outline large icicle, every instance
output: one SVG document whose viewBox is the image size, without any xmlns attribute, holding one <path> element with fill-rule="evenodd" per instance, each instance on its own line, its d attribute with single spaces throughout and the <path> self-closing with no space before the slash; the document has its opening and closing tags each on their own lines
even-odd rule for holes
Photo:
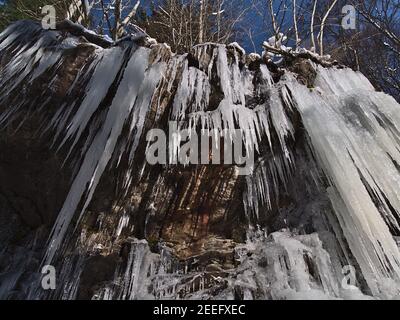
<svg viewBox="0 0 400 320">
<path fill-rule="evenodd" d="M 103 50 L 98 50 L 100 51 L 92 64 L 91 68 L 94 68 L 94 71 L 90 78 L 90 80 L 86 87 L 85 96 L 79 108 L 68 125 L 67 131 L 64 136 L 63 142 L 61 143 L 60 147 L 71 137 L 76 137 L 70 147 L 71 152 L 86 127 L 90 119 L 98 108 L 100 104 L 108 93 L 109 89 L 120 71 L 122 66 L 125 50 L 119 47 L 109 49 Z"/>
<path fill-rule="evenodd" d="M 107 165 L 113 154 L 116 144 L 124 125 L 133 109 L 140 108 L 148 108 L 150 104 L 148 92 L 153 92 L 162 74 L 161 69 L 157 65 L 152 67 L 148 68 L 149 50 L 140 47 L 134 50 L 131 57 L 126 67 L 117 91 L 111 105 L 108 109 L 107 115 L 101 128 L 88 147 L 81 165 L 53 228 L 46 258 L 47 261 L 51 261 L 60 245 L 71 220 L 77 209 L 80 202 L 84 196 L 84 203 L 80 215 L 85 211 L 90 202 L 97 185 Z M 137 129 L 140 135 L 141 129 L 136 125 L 143 125 L 143 121 L 136 118 L 132 123 Z M 145 114 L 142 111 L 139 115 L 144 118 Z M 93 112 L 89 107 L 86 112 Z M 142 94 L 148 99 L 143 100 Z M 83 115 L 82 119 L 87 118 Z"/>
<path fill-rule="evenodd" d="M 289 76 L 287 81 L 297 107 L 300 112 L 313 149 L 318 157 L 319 163 L 330 180 L 332 186 L 329 192 L 335 211 L 340 221 L 347 240 L 369 286 L 374 295 L 384 297 L 390 291 L 388 287 L 393 286 L 400 278 L 400 257 L 399 250 L 382 215 L 396 226 L 394 214 L 389 208 L 387 200 L 396 211 L 396 216 L 400 211 L 400 174 L 394 163 L 399 163 L 399 132 L 396 127 L 400 124 L 398 113 L 394 112 L 399 107 L 397 103 L 383 94 L 375 92 L 370 84 L 363 76 L 348 69 L 338 70 L 333 69 L 329 70 L 319 67 L 315 85 L 319 90 L 310 90 Z M 374 203 L 371 195 L 374 195 L 379 203 Z"/>
</svg>

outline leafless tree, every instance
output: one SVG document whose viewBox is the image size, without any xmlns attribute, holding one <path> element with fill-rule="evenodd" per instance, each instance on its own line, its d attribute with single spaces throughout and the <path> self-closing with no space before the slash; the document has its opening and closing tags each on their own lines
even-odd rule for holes
<svg viewBox="0 0 400 320">
<path fill-rule="evenodd" d="M 96 20 L 94 27 L 98 32 L 107 34 L 111 36 L 113 40 L 118 40 L 124 33 L 126 26 L 130 23 L 134 21 L 139 7 L 141 3 L 140 0 L 92 0 L 91 10 L 101 13 L 101 18 Z"/>
<path fill-rule="evenodd" d="M 269 29 L 272 30 L 274 36 L 277 38 L 279 34 L 285 34 L 287 43 L 293 44 L 297 50 L 301 46 L 306 47 L 310 46 L 311 51 L 318 52 L 317 44 L 318 44 L 320 56 L 324 54 L 324 34 L 330 15 L 337 4 L 338 0 L 305 0 L 301 1 L 291 0 L 266 0 L 267 10 L 269 14 L 271 26 Z M 318 32 L 317 37 L 318 43 L 316 43 L 315 36 L 315 32 Z M 309 29 L 305 23 L 308 19 Z"/>
<path fill-rule="evenodd" d="M 241 30 L 240 25 L 245 14 L 250 11 L 251 7 L 247 6 L 245 1 L 241 0 L 233 0 L 229 1 L 221 0 L 161 0 L 152 5 L 153 11 L 137 22 L 149 35 L 162 42 L 166 42 L 171 46 L 174 51 L 181 52 L 186 51 L 193 46 L 200 43 L 211 42 L 226 43 L 235 40 Z M 149 7 L 148 2 L 143 5 Z"/>
<path fill-rule="evenodd" d="M 390 41 L 394 45 L 398 47 L 400 46 L 399 24 L 400 20 L 400 3 L 392 0 L 375 0 L 371 1 L 353 1 L 353 2 L 357 9 L 364 19 L 376 29 Z M 394 48 L 397 54 L 399 54 L 398 48 Z"/>
<path fill-rule="evenodd" d="M 321 25 L 320 26 L 320 30 L 318 36 L 319 43 L 320 55 L 323 55 L 324 53 L 324 31 L 326 24 L 326 22 L 330 14 L 337 3 L 337 0 L 333 0 L 331 4 L 329 6 L 325 14 L 322 19 Z"/>
<path fill-rule="evenodd" d="M 350 66 L 366 75 L 376 88 L 388 92 L 400 101 L 400 3 L 392 0 L 353 0 L 349 3 L 353 4 L 357 11 L 357 29 L 348 31 L 338 30 L 330 30 L 331 47 L 331 51 L 335 58 Z M 344 0 L 340 2 L 339 6 L 346 4 Z"/>
<path fill-rule="evenodd" d="M 314 52 L 316 51 L 316 47 L 314 31 L 315 18 L 317 5 L 318 4 L 318 0 L 314 0 L 313 8 L 311 16 L 311 23 L 310 27 L 311 39 L 312 46 L 311 50 Z"/>
</svg>

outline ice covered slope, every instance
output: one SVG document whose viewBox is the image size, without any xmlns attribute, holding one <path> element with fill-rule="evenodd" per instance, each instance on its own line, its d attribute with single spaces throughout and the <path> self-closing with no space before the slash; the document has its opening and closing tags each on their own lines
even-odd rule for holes
<svg viewBox="0 0 400 320">
<path fill-rule="evenodd" d="M 393 297 L 399 293 L 400 252 L 392 236 L 399 233 L 400 191 L 400 123 L 399 104 L 389 96 L 377 92 L 363 75 L 346 68 L 324 68 L 305 60 L 293 62 L 307 66 L 307 70 L 293 66 L 275 73 L 261 60 L 248 57 L 234 45 L 205 44 L 196 47 L 186 55 L 175 55 L 163 44 L 148 45 L 128 39 L 106 49 L 59 31 L 45 31 L 32 22 L 18 22 L 0 34 L 0 123 L 2 128 L 23 126 L 31 117 L 41 117 L 43 123 L 38 129 L 39 137 L 51 132 L 53 139 L 47 146 L 61 155 L 65 165 L 73 168 L 72 181 L 49 237 L 43 263 L 50 263 L 62 259 L 65 251 L 72 241 L 100 183 L 106 175 L 112 173 L 118 192 L 115 200 L 129 201 L 134 193 L 140 200 L 139 210 L 133 216 L 142 214 L 140 210 L 154 208 L 152 215 L 145 217 L 143 236 L 149 240 L 147 224 L 159 211 L 167 214 L 174 209 L 155 192 L 151 202 L 139 189 L 142 181 L 166 187 L 165 173 L 170 167 L 154 170 L 144 159 L 146 132 L 152 128 L 166 129 L 168 120 L 180 120 L 182 125 L 198 131 L 242 129 L 245 149 L 256 153 L 256 163 L 252 174 L 242 179 L 234 175 L 227 181 L 243 192 L 244 227 L 259 224 L 267 230 L 277 231 L 268 223 L 268 217 L 290 210 L 282 205 L 282 197 L 298 198 L 291 204 L 296 209 L 309 207 L 307 201 L 317 201 L 299 197 L 301 193 L 316 194 L 318 199 L 330 199 L 329 209 L 312 211 L 314 217 L 324 216 L 328 210 L 338 222 L 324 227 L 337 236 L 339 256 L 346 256 L 336 267 L 341 267 L 354 258 L 365 283 L 363 291 L 377 297 Z M 299 264 L 297 254 L 305 248 L 301 241 L 292 239 L 286 234 L 275 239 L 288 253 L 294 252 L 292 263 L 297 266 L 291 276 L 297 284 L 293 292 L 307 292 L 314 287 L 307 284 L 309 274 L 303 272 L 306 264 Z M 319 280 L 319 290 L 332 297 L 340 297 L 340 274 L 326 270 L 329 279 Z M 114 296 L 108 291 L 104 294 L 116 298 L 135 298 L 136 278 L 128 268 L 125 281 L 129 284 L 126 290 Z M 278 279 L 273 291 L 261 297 L 285 297 L 284 292 L 292 281 Z M 326 252 L 311 235 L 312 246 L 318 248 L 312 259 L 319 259 L 319 269 L 327 267 Z M 208 195 L 203 198 L 191 198 L 187 206 L 195 209 L 210 206 Z M 260 280 L 243 293 L 246 297 L 255 297 L 251 292 L 266 284 Z M 138 229 L 137 221 L 125 219 L 122 228 Z M 298 181 L 307 181 L 307 191 L 295 191 Z M 117 232 L 111 245 L 111 249 L 121 236 L 120 226 L 114 225 Z M 226 193 L 234 187 L 223 185 L 219 190 Z M 299 232 L 297 226 L 290 223 L 292 234 Z M 318 227 L 314 225 L 312 232 L 323 234 Z M 171 187 L 165 194 L 179 193 Z M 232 202 L 236 200 L 233 193 L 226 198 Z M 260 254 L 270 255 L 269 251 L 261 250 Z M 324 247 L 335 248 L 329 242 Z M 129 264 L 135 266 L 132 256 Z"/>
</svg>

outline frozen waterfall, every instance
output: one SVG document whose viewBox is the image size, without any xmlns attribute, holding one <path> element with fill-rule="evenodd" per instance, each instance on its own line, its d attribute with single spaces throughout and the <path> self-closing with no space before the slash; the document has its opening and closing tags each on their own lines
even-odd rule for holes
<svg viewBox="0 0 400 320">
<path fill-rule="evenodd" d="M 68 284 L 58 298 L 75 297 L 83 262 L 71 262 L 63 256 L 73 241 L 81 245 L 85 256 L 97 250 L 110 253 L 125 229 L 137 230 L 134 220 L 120 204 L 114 206 L 117 221 L 112 240 L 101 236 L 102 225 L 95 236 L 83 234 L 80 225 L 105 173 L 111 171 L 118 180 L 118 195 L 127 199 L 143 196 L 138 184 L 149 178 L 145 185 L 154 184 L 156 189 L 147 196 L 154 199 L 172 194 L 162 174 L 152 174 L 144 158 L 146 132 L 152 128 L 165 128 L 167 121 L 177 120 L 198 131 L 241 129 L 243 133 L 243 145 L 257 155 L 254 172 L 243 180 L 242 202 L 246 216 L 247 242 L 232 244 L 235 264 L 223 270 L 205 271 L 191 267 L 196 256 L 183 263 L 177 259 L 166 244 L 158 244 L 159 253 L 152 252 L 149 242 L 130 237 L 126 263 L 118 263 L 111 280 L 92 297 L 96 299 L 193 298 L 211 297 L 225 299 L 242 298 L 247 299 L 342 298 L 357 297 L 394 298 L 400 294 L 400 253 L 394 238 L 400 231 L 400 105 L 390 96 L 376 91 L 362 74 L 343 67 L 325 68 L 307 60 L 315 72 L 313 84 L 306 85 L 299 80 L 301 76 L 289 68 L 281 75 L 274 74 L 262 60 L 247 62 L 247 56 L 233 45 L 206 44 L 197 46 L 187 55 L 172 54 L 166 45 L 141 46 L 132 41 L 123 41 L 115 46 L 103 48 L 54 31 L 44 31 L 35 23 L 20 22 L 11 26 L 0 35 L 1 76 L 0 81 L 0 123 L 3 129 L 18 121 L 18 128 L 35 115 L 43 116 L 39 134 L 52 133 L 51 149 L 63 156 L 63 164 L 73 168 L 73 177 L 62 207 L 56 218 L 43 259 L 45 264 L 64 262 L 61 273 Z M 326 213 L 330 218 L 321 223 L 326 231 L 298 232 L 290 225 L 270 233 L 259 224 L 275 212 L 283 215 L 297 209 L 282 204 L 281 196 L 288 194 L 317 220 Z M 361 272 L 357 281 L 366 284 L 350 293 L 342 289 L 342 267 L 354 261 Z M 146 227 L 161 208 L 140 202 L 140 210 L 148 212 L 145 221 Z M 176 208 L 184 208 L 183 201 L 200 188 L 194 181 Z M 63 83 L 69 86 L 59 103 L 52 98 L 61 92 Z M 312 204 L 301 198 L 302 191 L 314 196 Z M 227 184 L 220 187 L 223 193 L 233 188 Z M 31 91 L 36 84 L 39 94 L 34 96 Z M 79 69 L 70 74 L 66 66 Z M 309 190 L 301 190 L 300 180 Z M 241 181 L 233 174 L 232 182 Z M 74 62 L 73 53 L 81 58 Z M 338 257 L 330 256 L 336 249 Z M 295 189 L 299 196 L 291 195 Z"/>
</svg>

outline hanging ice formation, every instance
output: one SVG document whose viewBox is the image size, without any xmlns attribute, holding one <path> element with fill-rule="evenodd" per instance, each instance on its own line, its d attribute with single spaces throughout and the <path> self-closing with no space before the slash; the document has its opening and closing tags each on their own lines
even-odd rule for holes
<svg viewBox="0 0 400 320">
<path fill-rule="evenodd" d="M 243 182 L 243 203 L 249 237 L 244 245 L 228 241 L 235 253 L 235 265 L 214 274 L 192 266 L 197 257 L 191 257 L 183 264 L 160 238 L 159 253 L 153 253 L 147 241 L 131 238 L 126 261 L 116 267 L 113 277 L 93 298 L 118 299 L 163 298 L 237 298 L 238 291 L 241 298 L 344 298 L 369 295 L 380 298 L 395 297 L 400 291 L 400 253 L 393 236 L 399 233 L 400 193 L 400 105 L 391 97 L 376 91 L 363 75 L 346 68 L 328 68 L 306 61 L 315 74 L 312 84 L 301 81 L 302 75 L 289 68 L 282 74 L 273 74 L 259 57 L 248 57 L 234 45 L 229 46 L 213 44 L 199 45 L 186 55 L 174 55 L 162 44 L 141 46 L 128 39 L 106 49 L 56 31 L 43 31 L 35 23 L 21 22 L 10 27 L 0 35 L 1 76 L 0 81 L 0 123 L 3 128 L 18 122 L 20 127 L 32 117 L 39 115 L 43 119 L 39 135 L 53 134 L 50 148 L 64 157 L 64 165 L 74 167 L 71 185 L 52 229 L 44 262 L 63 261 L 62 276 L 68 284 L 56 298 L 75 298 L 84 267 L 83 259 L 73 262 L 65 256 L 66 249 L 80 242 L 81 255 L 90 255 L 98 249 L 104 255 L 111 254 L 126 230 L 140 232 L 135 215 L 144 214 L 144 236 L 152 234 L 147 228 L 157 217 L 157 211 L 168 209 L 158 207 L 157 198 L 173 199 L 174 191 L 168 185 L 167 174 L 154 172 L 145 161 L 145 133 L 152 128 L 165 128 L 168 120 L 179 120 L 198 130 L 242 129 L 243 144 L 257 155 L 253 174 L 241 180 L 236 176 L 230 182 Z M 86 234 L 80 226 L 102 178 L 109 171 L 117 177 L 118 196 L 126 200 L 113 207 L 120 220 L 113 224 L 113 241 L 102 234 Z M 347 264 L 354 264 L 361 274 L 356 279 L 363 291 L 343 291 L 341 268 Z M 292 226 L 296 211 L 311 216 L 329 231 L 321 232 L 315 224 L 311 233 L 297 231 L 306 219 L 296 215 L 300 225 Z M 193 204 L 188 188 L 175 208 L 210 206 L 207 200 Z M 146 203 L 138 183 L 147 179 L 154 187 L 147 197 L 156 203 Z M 268 224 L 268 218 L 276 212 L 281 216 L 282 231 Z M 139 197 L 138 206 L 129 214 L 125 201 Z M 298 207 L 282 205 L 282 196 L 295 198 Z M 191 193 L 197 193 L 200 182 L 193 178 Z M 237 190 L 228 183 L 218 190 Z M 196 177 L 206 177 L 206 172 L 196 170 Z M 107 230 L 106 224 L 100 224 L 99 230 Z M 206 213 L 199 219 L 211 219 Z M 169 166 L 161 170 L 174 170 Z"/>
</svg>

